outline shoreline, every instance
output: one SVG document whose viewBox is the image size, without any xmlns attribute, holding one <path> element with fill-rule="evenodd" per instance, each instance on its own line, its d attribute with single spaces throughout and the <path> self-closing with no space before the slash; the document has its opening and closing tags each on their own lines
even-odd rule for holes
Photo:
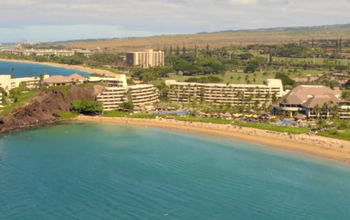
<svg viewBox="0 0 350 220">
<path fill-rule="evenodd" d="M 49 62 L 39 62 L 35 61 L 27 60 L 8 59 L 0 58 L 0 61 L 9 62 L 27 63 L 32 64 L 48 65 L 49 66 L 60 67 L 72 69 L 75 69 L 90 73 L 90 74 L 93 73 L 101 74 L 102 75 L 113 76 L 120 75 L 118 74 L 107 70 L 97 69 L 96 69 L 80 65 L 61 64 L 57 63 Z"/>
<path fill-rule="evenodd" d="M 154 127 L 188 132 L 233 139 L 286 150 L 307 154 L 350 164 L 350 142 L 346 141 L 313 135 L 302 134 L 298 135 L 282 133 L 254 128 L 240 127 L 232 125 L 225 125 L 205 123 L 195 122 L 187 122 L 165 119 L 142 119 L 119 117 L 84 116 L 80 115 L 72 121 L 82 122 L 109 123 L 123 125 L 132 125 L 144 127 Z"/>
</svg>

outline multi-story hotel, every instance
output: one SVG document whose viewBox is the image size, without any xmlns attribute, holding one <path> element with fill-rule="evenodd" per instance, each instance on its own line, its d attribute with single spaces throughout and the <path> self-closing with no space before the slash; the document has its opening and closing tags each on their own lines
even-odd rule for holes
<svg viewBox="0 0 350 220">
<path fill-rule="evenodd" d="M 102 93 L 101 93 L 97 96 L 96 101 L 102 102 L 103 108 L 104 111 L 108 111 L 115 110 L 119 109 L 119 105 L 124 102 L 127 102 L 126 91 L 126 87 L 106 87 Z"/>
<path fill-rule="evenodd" d="M 131 102 L 136 106 L 140 106 L 150 104 L 152 104 L 158 101 L 159 101 L 159 96 L 158 91 L 153 85 L 149 84 L 142 84 L 138 85 L 128 86 L 128 95 L 130 99 Z"/>
<path fill-rule="evenodd" d="M 227 84 L 199 83 L 177 82 L 173 80 L 164 81 L 169 88 L 168 95 L 168 100 L 172 102 L 186 102 L 184 103 L 193 102 L 205 101 L 207 102 L 217 104 L 229 104 L 236 105 L 251 104 L 258 103 L 260 106 L 264 103 L 271 103 L 275 95 L 276 98 L 284 96 L 283 86 L 281 80 L 277 79 L 268 79 L 266 84 Z"/>
<path fill-rule="evenodd" d="M 164 52 L 162 51 L 144 50 L 146 51 L 135 52 L 131 53 L 127 53 L 126 57 L 127 61 L 127 64 L 131 66 L 136 66 L 144 68 L 147 68 L 160 66 L 164 66 Z"/>
<path fill-rule="evenodd" d="M 152 85 L 143 84 L 137 85 L 127 86 L 126 78 L 125 75 L 120 75 L 114 78 L 108 77 L 103 78 L 99 77 L 90 77 L 88 82 L 102 82 L 106 83 L 105 89 L 98 95 L 96 100 L 102 102 L 104 111 L 118 110 L 121 103 L 128 102 L 132 102 L 136 106 L 142 106 L 154 103 L 158 101 L 158 90 Z"/>
<path fill-rule="evenodd" d="M 107 87 L 125 87 L 127 86 L 127 82 L 126 77 L 124 74 L 120 74 L 113 77 L 92 77 L 90 76 L 88 80 L 90 82 L 100 82 L 105 83 Z"/>
<path fill-rule="evenodd" d="M 0 87 L 4 89 L 7 92 L 14 88 L 16 88 L 20 86 L 21 85 L 23 85 L 30 89 L 37 88 L 39 87 L 40 81 L 49 78 L 49 75 L 45 75 L 41 78 L 42 77 L 30 77 L 16 78 L 12 78 L 12 76 L 10 75 L 0 75 Z"/>
<path fill-rule="evenodd" d="M 159 97 L 157 89 L 153 85 L 143 84 L 139 84 L 141 85 L 136 85 L 125 87 L 116 86 L 112 87 L 105 87 L 104 91 L 98 95 L 96 100 L 102 102 L 104 111 L 118 110 L 121 103 L 128 102 L 132 102 L 136 106 L 143 106 L 152 104 L 158 101 L 158 97 Z"/>
<path fill-rule="evenodd" d="M 22 47 L 23 46 L 19 45 L 14 49 L 10 49 L 4 50 L 19 56 L 57 56 L 61 57 L 66 56 L 72 56 L 76 54 L 78 55 L 82 55 L 87 57 L 93 54 L 93 52 L 89 50 L 76 49 L 68 50 L 47 49 L 32 49 L 34 48 L 28 49 L 22 49 Z"/>
</svg>

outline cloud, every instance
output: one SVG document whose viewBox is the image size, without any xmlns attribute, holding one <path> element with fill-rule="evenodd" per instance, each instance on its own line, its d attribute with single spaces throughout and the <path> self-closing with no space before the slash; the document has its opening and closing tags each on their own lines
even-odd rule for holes
<svg viewBox="0 0 350 220">
<path fill-rule="evenodd" d="M 247 5 L 256 4 L 257 2 L 257 0 L 230 0 L 230 3 L 234 5 Z"/>
<path fill-rule="evenodd" d="M 204 31 L 215 31 L 233 29 L 242 29 L 284 26 L 298 26 L 346 23 L 350 22 L 350 0 L 232 0 L 105 0 L 0 0 L 0 41 L 9 35 L 9 30 L 15 28 L 27 28 L 27 32 L 19 33 L 12 38 L 25 38 L 31 30 L 36 33 L 40 33 L 32 27 L 39 26 L 54 29 L 55 26 L 89 26 L 93 29 L 89 31 L 85 28 L 80 28 L 82 37 L 99 36 L 105 34 L 108 38 L 111 34 L 106 27 L 118 27 L 123 30 L 124 35 L 132 36 L 136 33 L 192 33 Z M 38 34 L 34 39 L 51 39 L 43 30 L 42 37 Z M 72 34 L 67 31 L 66 36 L 76 37 L 76 33 Z M 93 35 L 92 31 L 101 32 Z M 98 26 L 104 27 L 99 30 Z M 27 35 L 21 37 L 22 33 Z"/>
</svg>

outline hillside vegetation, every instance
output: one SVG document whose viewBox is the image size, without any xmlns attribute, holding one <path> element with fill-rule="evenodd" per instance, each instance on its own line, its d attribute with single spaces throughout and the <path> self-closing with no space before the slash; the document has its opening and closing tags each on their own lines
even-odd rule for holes
<svg viewBox="0 0 350 220">
<path fill-rule="evenodd" d="M 204 48 L 208 43 L 213 48 L 218 48 L 226 46 L 235 45 L 260 44 L 276 44 L 281 43 L 296 42 L 300 40 L 323 39 L 337 39 L 341 38 L 346 39 L 350 38 L 350 24 L 344 25 L 333 25 L 325 26 L 305 27 L 283 28 L 259 29 L 252 30 L 226 31 L 211 33 L 185 34 L 175 35 L 166 35 L 149 37 L 129 38 L 124 38 L 100 40 L 92 40 L 80 41 L 62 42 L 50 43 L 50 45 L 61 46 L 72 48 L 82 48 L 93 49 L 100 48 L 112 52 L 138 50 L 138 49 L 149 48 L 160 49 L 185 45 L 189 48 L 193 48 L 196 46 L 199 48 Z"/>
</svg>

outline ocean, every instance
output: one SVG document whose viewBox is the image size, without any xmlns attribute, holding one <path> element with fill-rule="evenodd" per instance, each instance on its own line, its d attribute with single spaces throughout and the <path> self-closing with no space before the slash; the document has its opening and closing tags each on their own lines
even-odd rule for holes
<svg viewBox="0 0 350 220">
<path fill-rule="evenodd" d="M 39 76 L 44 74 L 45 72 L 50 75 L 66 75 L 64 76 L 70 75 L 74 73 L 77 73 L 84 76 L 88 76 L 89 74 L 90 73 L 74 69 L 59 67 L 52 66 L 39 64 L 24 63 L 18 62 L 8 62 L 0 61 L 0 75 L 9 74 L 17 78 L 22 77 Z"/>
<path fill-rule="evenodd" d="M 152 128 L 90 123 L 68 123 L 37 129 L 13 133 L 0 138 L 0 219 L 193 219 L 350 219 L 350 166 L 342 163 L 254 144 L 198 134 Z"/>
</svg>

